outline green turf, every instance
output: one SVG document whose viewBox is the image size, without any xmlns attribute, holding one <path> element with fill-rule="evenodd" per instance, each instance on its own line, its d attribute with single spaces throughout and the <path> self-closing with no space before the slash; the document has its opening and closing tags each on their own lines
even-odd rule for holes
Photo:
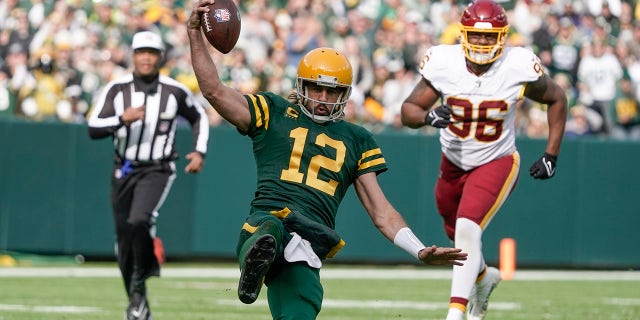
<svg viewBox="0 0 640 320">
<path fill-rule="evenodd" d="M 587 281 L 538 281 L 513 280 L 502 282 L 493 294 L 487 320 L 615 320 L 640 320 L 640 281 L 613 281 L 607 280 Z M 0 320 L 49 320 L 122 319 L 126 303 L 121 281 L 116 277 L 0 277 Z M 325 279 L 325 305 L 318 319 L 323 320 L 352 320 L 403 319 L 428 320 L 445 319 L 450 284 L 449 280 L 415 279 Z M 155 320 L 193 320 L 198 319 L 233 320 L 237 319 L 252 320 L 270 319 L 264 291 L 254 305 L 243 305 L 236 298 L 236 278 L 181 278 L 167 277 L 151 279 L 148 283 L 151 305 Z"/>
</svg>

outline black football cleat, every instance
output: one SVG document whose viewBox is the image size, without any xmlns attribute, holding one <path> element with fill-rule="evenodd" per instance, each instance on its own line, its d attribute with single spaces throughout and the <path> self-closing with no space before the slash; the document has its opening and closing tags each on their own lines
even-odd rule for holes
<svg viewBox="0 0 640 320">
<path fill-rule="evenodd" d="M 239 299 L 246 304 L 252 304 L 258 297 L 263 284 L 265 276 L 276 256 L 276 240 L 274 236 L 270 234 L 264 234 L 258 238 L 247 252 L 244 259 L 241 270 L 241 275 L 239 280 L 238 293 Z"/>
<path fill-rule="evenodd" d="M 149 306 L 146 296 L 138 292 L 134 292 L 131 297 L 129 306 L 126 311 L 125 320 L 152 320 L 151 312 Z"/>
</svg>

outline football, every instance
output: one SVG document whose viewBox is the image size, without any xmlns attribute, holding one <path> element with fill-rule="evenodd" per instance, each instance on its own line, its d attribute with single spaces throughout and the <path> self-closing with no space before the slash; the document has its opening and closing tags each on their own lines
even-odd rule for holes
<svg viewBox="0 0 640 320">
<path fill-rule="evenodd" d="M 210 44 L 221 53 L 225 54 L 231 51 L 237 43 L 239 37 L 241 26 L 241 21 L 239 12 L 234 0 L 216 0 L 215 3 L 209 6 L 210 11 L 201 14 L 201 25 L 203 33 Z"/>
</svg>

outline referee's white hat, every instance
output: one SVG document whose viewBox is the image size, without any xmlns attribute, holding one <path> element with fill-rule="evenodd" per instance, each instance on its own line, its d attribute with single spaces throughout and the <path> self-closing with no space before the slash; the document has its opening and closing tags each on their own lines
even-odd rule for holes
<svg viewBox="0 0 640 320">
<path fill-rule="evenodd" d="M 164 45 L 161 36 L 153 32 L 149 31 L 142 31 L 134 34 L 131 47 L 133 51 L 134 50 L 144 48 L 150 48 L 155 49 L 159 51 L 164 51 Z"/>
</svg>

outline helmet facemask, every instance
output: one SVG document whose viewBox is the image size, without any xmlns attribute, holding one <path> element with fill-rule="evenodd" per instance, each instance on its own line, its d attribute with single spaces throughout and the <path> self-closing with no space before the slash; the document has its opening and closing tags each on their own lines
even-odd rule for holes
<svg viewBox="0 0 640 320">
<path fill-rule="evenodd" d="M 328 76 L 319 75 L 318 80 L 299 78 L 298 77 L 296 89 L 299 103 L 303 112 L 315 122 L 322 123 L 329 121 L 334 121 L 343 117 L 344 115 L 344 110 L 351 92 L 351 87 L 337 84 L 337 78 Z M 335 102 L 320 101 L 309 97 L 309 84 L 312 83 L 321 87 L 338 88 L 343 89 Z M 320 115 L 315 113 L 315 106 L 308 108 L 311 103 L 316 104 L 321 104 L 327 106 L 330 110 L 329 115 Z"/>
<path fill-rule="evenodd" d="M 461 27 L 461 31 L 462 33 L 460 41 L 466 56 L 471 62 L 481 65 L 490 63 L 495 61 L 502 55 L 505 43 L 506 43 L 506 35 L 508 31 L 508 27 L 505 27 L 501 30 L 496 32 L 494 27 L 487 30 L 476 28 L 471 28 Z M 468 34 L 472 32 L 494 34 L 497 40 L 495 44 L 487 45 L 483 45 L 471 44 L 468 40 Z"/>
</svg>

